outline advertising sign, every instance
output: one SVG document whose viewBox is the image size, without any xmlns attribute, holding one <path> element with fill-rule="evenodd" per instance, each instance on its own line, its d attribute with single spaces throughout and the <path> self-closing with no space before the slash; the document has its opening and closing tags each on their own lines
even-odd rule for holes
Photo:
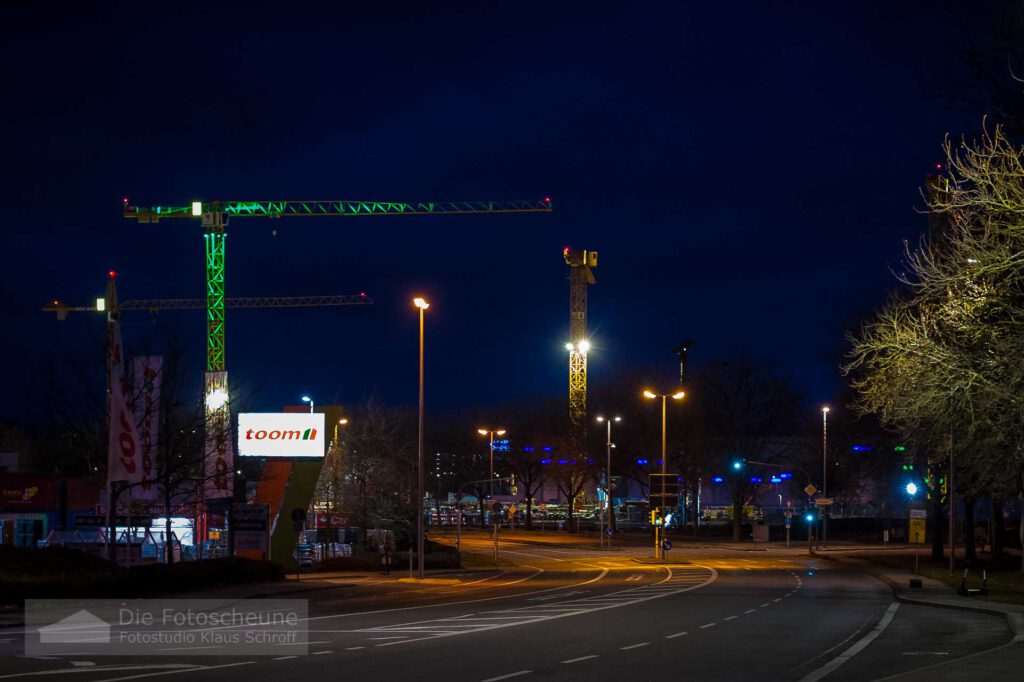
<svg viewBox="0 0 1024 682">
<path fill-rule="evenodd" d="M 252 551 L 266 553 L 269 548 L 269 504 L 237 504 L 232 506 L 232 526 L 234 534 L 235 550 Z"/>
<path fill-rule="evenodd" d="M 238 442 L 240 456 L 263 457 L 323 457 L 325 453 L 325 415 L 321 413 L 239 413 Z"/>
<path fill-rule="evenodd" d="M 156 459 L 163 358 L 159 356 L 143 356 L 134 358 L 133 365 L 133 392 L 135 396 L 135 415 L 138 431 L 143 476 L 140 487 L 132 493 L 135 499 L 155 500 L 157 495 L 156 474 Z"/>
<path fill-rule="evenodd" d="M 130 484 L 141 483 L 143 476 L 140 448 L 134 416 L 130 410 L 128 397 L 129 389 L 125 378 L 123 354 L 119 324 L 115 322 L 108 331 L 110 352 L 110 390 L 108 398 L 109 413 L 108 466 L 108 483 L 114 481 L 125 481 Z"/>
</svg>

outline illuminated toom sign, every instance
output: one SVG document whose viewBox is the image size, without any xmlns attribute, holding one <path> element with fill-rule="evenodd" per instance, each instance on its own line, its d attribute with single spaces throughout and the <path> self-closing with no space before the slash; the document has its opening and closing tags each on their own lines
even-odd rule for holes
<svg viewBox="0 0 1024 682">
<path fill-rule="evenodd" d="M 323 457 L 325 453 L 325 415 L 321 413 L 239 413 L 238 447 L 240 456 L 265 457 Z"/>
</svg>

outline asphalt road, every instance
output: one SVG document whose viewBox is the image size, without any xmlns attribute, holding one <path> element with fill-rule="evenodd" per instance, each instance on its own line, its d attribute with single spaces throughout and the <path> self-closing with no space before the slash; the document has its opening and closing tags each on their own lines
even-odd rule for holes
<svg viewBox="0 0 1024 682">
<path fill-rule="evenodd" d="M 0 680 L 56 679 L 91 682 L 170 678 L 183 682 L 369 679 L 374 680 L 597 680 L 655 678 L 698 680 L 879 680 L 929 668 L 928 679 L 942 679 L 942 664 L 1005 644 L 1012 638 L 1004 620 L 991 615 L 895 603 L 889 586 L 844 564 L 793 554 L 745 552 L 708 548 L 676 549 L 669 564 L 638 563 L 646 548 L 599 551 L 582 546 L 505 541 L 502 555 L 515 566 L 444 577 L 443 582 L 399 583 L 393 579 L 340 577 L 316 584 L 317 590 L 289 596 L 309 599 L 309 646 L 307 656 L 278 656 L 271 645 L 261 656 L 230 657 L 209 648 L 184 657 L 153 653 L 147 656 L 107 658 L 76 653 L 44 659 L 25 657 L 20 630 L 0 631 Z M 479 536 L 463 539 L 466 547 L 486 553 L 489 543 Z"/>
</svg>

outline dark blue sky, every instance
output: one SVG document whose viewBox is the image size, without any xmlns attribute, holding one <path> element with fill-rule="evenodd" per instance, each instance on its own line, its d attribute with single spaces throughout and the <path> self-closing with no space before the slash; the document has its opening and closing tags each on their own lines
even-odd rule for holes
<svg viewBox="0 0 1024 682">
<path fill-rule="evenodd" d="M 564 245 L 599 250 L 598 283 L 590 291 L 594 381 L 634 365 L 673 364 L 672 347 L 694 336 L 693 362 L 746 350 L 792 374 L 811 401 L 830 399 L 836 390 L 843 329 L 856 314 L 885 300 L 903 241 L 923 228 L 917 187 L 939 155 L 943 134 L 975 130 L 983 112 L 957 110 L 941 93 L 944 74 L 955 68 L 961 25 L 933 2 L 560 3 L 442 3 L 450 8 L 374 3 L 372 10 L 345 3 L 221 3 L 167 13 L 132 4 L 87 3 L 57 13 L 4 3 L 0 50 L 4 66 L 2 228 L 4 317 L 0 356 L 0 417 L 20 415 L 43 350 L 88 343 L 88 321 L 58 322 L 38 310 L 49 298 L 86 302 L 101 293 L 106 269 L 118 269 L 121 298 L 198 297 L 203 293 L 203 242 L 198 224 L 180 220 L 140 226 L 120 218 L 120 197 L 144 204 L 220 199 L 340 198 L 413 200 L 553 197 L 554 215 L 237 221 L 229 227 L 227 276 L 229 296 L 368 292 L 375 308 L 230 312 L 227 364 L 234 387 L 258 390 L 259 407 L 272 408 L 310 392 L 321 403 L 359 400 L 375 390 L 387 403 L 415 401 L 416 319 L 409 297 L 424 292 L 434 303 L 428 314 L 428 391 L 435 407 L 485 406 L 565 391 L 568 282 L 560 251 Z M 164 313 L 158 321 L 133 317 L 125 338 L 137 347 L 176 326 L 191 345 L 196 374 L 202 372 L 203 313 Z"/>
</svg>

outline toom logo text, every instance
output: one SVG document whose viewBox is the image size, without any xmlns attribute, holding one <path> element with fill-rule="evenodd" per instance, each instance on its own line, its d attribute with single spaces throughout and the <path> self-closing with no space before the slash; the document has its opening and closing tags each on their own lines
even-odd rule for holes
<svg viewBox="0 0 1024 682">
<path fill-rule="evenodd" d="M 323 457 L 325 453 L 325 415 L 321 413 L 239 413 L 238 444 L 240 456 L 265 457 Z"/>
</svg>

